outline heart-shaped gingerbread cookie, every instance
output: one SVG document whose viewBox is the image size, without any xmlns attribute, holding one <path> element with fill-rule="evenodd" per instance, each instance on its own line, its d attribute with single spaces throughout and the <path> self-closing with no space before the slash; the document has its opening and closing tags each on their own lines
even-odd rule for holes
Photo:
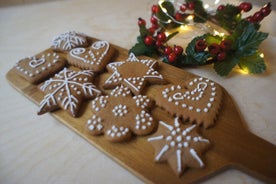
<svg viewBox="0 0 276 184">
<path fill-rule="evenodd" d="M 222 89 L 219 85 L 214 82 L 202 77 L 198 77 L 192 79 L 188 81 L 183 85 L 170 85 L 164 86 L 158 95 L 156 100 L 156 104 L 160 106 L 173 115 L 180 117 L 185 121 L 195 122 L 200 125 L 203 124 L 204 127 L 207 128 L 213 125 L 219 110 L 222 98 L 223 93 Z"/>
<path fill-rule="evenodd" d="M 68 54 L 68 63 L 82 69 L 91 70 L 94 72 L 100 72 L 105 69 L 106 64 L 110 62 L 110 60 L 114 53 L 114 50 L 107 41 L 95 41 L 90 47 L 86 48 L 81 47 L 72 49 Z"/>
</svg>

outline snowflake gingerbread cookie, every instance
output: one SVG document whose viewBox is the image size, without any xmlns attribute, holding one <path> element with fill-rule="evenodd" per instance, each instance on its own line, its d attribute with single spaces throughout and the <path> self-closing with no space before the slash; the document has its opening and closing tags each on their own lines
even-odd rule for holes
<svg viewBox="0 0 276 184">
<path fill-rule="evenodd" d="M 51 50 L 46 50 L 34 56 L 24 58 L 18 61 L 14 67 L 16 72 L 17 73 L 28 81 L 33 84 L 36 84 L 40 82 L 59 71 L 66 65 L 66 60 L 57 53 Z"/>
<path fill-rule="evenodd" d="M 160 120 L 159 125 L 157 132 L 151 137 L 147 139 L 152 145 L 156 151 L 155 160 L 156 162 L 160 162 L 167 161 L 172 169 L 178 176 L 182 175 L 186 168 L 190 167 L 191 168 L 204 168 L 204 163 L 201 157 L 202 154 L 209 148 L 210 144 L 209 140 L 202 137 L 196 132 L 196 125 L 190 125 L 192 124 L 185 125 L 181 123 L 178 117 L 176 117 L 173 123 L 167 123 Z"/>
<path fill-rule="evenodd" d="M 77 116 L 82 102 L 85 99 L 91 99 L 101 94 L 101 91 L 96 88 L 92 82 L 93 78 L 93 72 L 88 70 L 79 71 L 75 71 L 65 68 L 53 77 L 43 83 L 40 88 L 45 94 L 44 99 L 40 103 L 40 108 L 38 114 L 42 114 L 61 108 L 67 111 L 71 116 L 76 117 Z"/>
<path fill-rule="evenodd" d="M 207 128 L 214 125 L 215 120 L 220 108 L 223 93 L 222 89 L 219 85 L 214 82 L 202 77 L 196 77 L 189 80 L 183 85 L 167 85 L 163 87 L 157 95 L 156 104 L 163 108 L 171 114 L 176 116 L 181 117 L 186 121 L 195 122 L 199 125 L 203 124 L 204 127 Z"/>
<path fill-rule="evenodd" d="M 68 63 L 74 66 L 78 67 L 82 69 L 92 70 L 94 72 L 100 72 L 104 70 L 106 66 L 110 61 L 113 55 L 115 50 L 114 49 L 107 41 L 95 41 L 91 46 L 87 48 L 81 47 L 72 49 L 67 55 Z"/>
<path fill-rule="evenodd" d="M 107 70 L 113 72 L 113 73 L 105 82 L 103 87 L 106 89 L 111 89 L 121 84 L 126 86 L 136 95 L 141 94 L 142 91 L 147 83 L 154 84 L 162 84 L 166 83 L 166 82 L 161 74 L 156 71 L 159 65 L 157 61 L 150 59 L 137 59 L 133 53 L 131 53 L 126 61 L 118 62 L 111 63 L 107 65 Z"/>
<path fill-rule="evenodd" d="M 68 51 L 74 48 L 79 47 L 85 47 L 88 45 L 88 41 L 86 36 L 84 34 L 76 32 L 77 31 L 68 31 L 64 33 L 54 37 L 52 41 L 51 48 L 56 51 L 61 52 Z"/>
<path fill-rule="evenodd" d="M 111 93 L 110 95 L 104 96 L 100 96 L 96 98 L 92 101 L 92 110 L 94 114 L 91 118 L 87 121 L 86 128 L 91 135 L 99 135 L 104 134 L 107 140 L 114 142 L 121 142 L 127 140 L 131 138 L 132 134 L 139 135 L 146 135 L 150 133 L 154 130 L 155 126 L 155 122 L 152 116 L 148 112 L 148 110 L 151 106 L 153 102 L 147 97 L 142 95 L 132 96 L 130 91 L 127 87 L 121 86 L 117 86 Z"/>
</svg>

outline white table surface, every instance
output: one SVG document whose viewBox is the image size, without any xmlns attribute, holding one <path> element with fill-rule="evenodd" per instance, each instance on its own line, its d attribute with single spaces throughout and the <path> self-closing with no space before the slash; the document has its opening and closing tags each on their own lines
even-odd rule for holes
<svg viewBox="0 0 276 184">
<path fill-rule="evenodd" d="M 142 17 L 149 21 L 152 0 L 139 0 L 135 1 L 119 0 L 114 1 L 102 0 L 65 0 L 61 1 L 52 1 L 33 4 L 22 4 L 15 6 L 8 6 L 0 7 L 0 97 L 0 183 L 7 184 L 18 183 L 22 184 L 41 183 L 144 183 L 142 181 L 95 148 L 79 136 L 56 120 L 49 113 L 38 117 L 36 114 L 38 107 L 19 93 L 9 85 L 5 78 L 5 74 L 13 67 L 16 61 L 26 56 L 31 56 L 49 47 L 53 37 L 68 30 L 76 30 L 97 38 L 105 40 L 128 49 L 135 43 L 138 33 L 137 18 Z M 234 99 L 250 131 L 275 145 L 276 143 L 275 103 L 276 85 L 276 32 L 275 11 L 263 23 L 262 30 L 270 33 L 269 38 L 262 44 L 261 48 L 264 53 L 268 69 L 266 73 L 261 75 L 242 75 L 236 72 L 226 78 L 219 77 L 210 66 L 196 68 L 189 71 L 209 78 L 221 84 Z M 205 183 L 262 183 L 262 182 L 237 170 L 230 169 L 204 182 Z"/>
</svg>

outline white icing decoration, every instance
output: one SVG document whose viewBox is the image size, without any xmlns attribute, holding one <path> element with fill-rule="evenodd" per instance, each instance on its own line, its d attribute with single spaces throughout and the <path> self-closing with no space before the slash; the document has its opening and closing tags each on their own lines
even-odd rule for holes
<svg viewBox="0 0 276 184">
<path fill-rule="evenodd" d="M 55 48 L 60 48 L 64 50 L 70 50 L 78 46 L 82 46 L 85 42 L 86 44 L 86 39 L 83 34 L 82 36 L 81 34 L 74 31 L 68 31 L 55 37 L 54 38 L 52 42 L 52 46 Z"/>
<path fill-rule="evenodd" d="M 113 109 L 112 111 L 115 117 L 120 116 L 122 117 L 123 116 L 128 113 L 127 107 L 128 106 L 124 105 L 118 104 L 120 105 L 116 105 Z"/>
<path fill-rule="evenodd" d="M 33 59 L 29 62 L 29 66 L 33 68 L 35 68 L 41 65 L 46 61 L 45 58 L 41 58 L 39 59 Z"/>
</svg>

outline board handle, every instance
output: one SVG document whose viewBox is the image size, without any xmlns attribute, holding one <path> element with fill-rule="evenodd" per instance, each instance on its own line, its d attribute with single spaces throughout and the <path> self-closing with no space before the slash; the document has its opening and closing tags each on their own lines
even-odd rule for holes
<svg viewBox="0 0 276 184">
<path fill-rule="evenodd" d="M 230 162 L 231 162 L 234 168 L 238 169 L 255 177 L 269 183 L 276 183 L 276 146 L 266 141 L 255 135 L 250 132 L 244 132 L 239 136 L 242 136 L 243 141 L 239 142 L 234 144 L 232 148 L 236 152 L 235 157 L 231 158 Z M 238 136 L 240 135 L 235 135 Z"/>
</svg>

